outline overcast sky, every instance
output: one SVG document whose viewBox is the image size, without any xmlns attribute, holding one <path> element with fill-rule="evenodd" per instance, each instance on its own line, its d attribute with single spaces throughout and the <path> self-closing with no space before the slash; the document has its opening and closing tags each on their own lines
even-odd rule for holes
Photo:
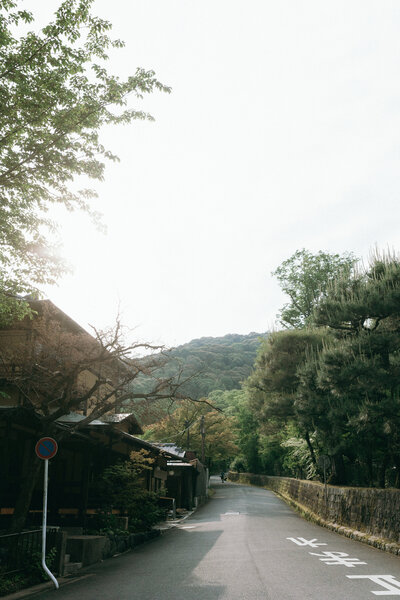
<svg viewBox="0 0 400 600">
<path fill-rule="evenodd" d="M 111 55 L 110 70 L 121 75 L 133 74 L 137 66 L 155 70 L 159 80 L 172 87 L 172 94 L 154 94 L 132 105 L 151 112 L 157 120 L 107 129 L 103 136 L 104 145 L 120 156 L 121 163 L 108 165 L 104 183 L 94 185 L 100 195 L 96 205 L 109 229 L 106 236 L 98 233 L 83 214 L 62 215 L 63 254 L 74 268 L 73 274 L 62 279 L 57 288 L 46 289 L 49 298 L 83 326 L 112 324 L 119 303 L 123 320 L 141 340 L 177 345 L 198 337 L 270 330 L 284 298 L 270 272 L 299 248 L 337 252 L 351 251 L 366 259 L 373 247 L 398 249 L 400 172 L 400 3 L 396 0 L 304 0 L 171 0 L 96 0 L 93 11 L 112 22 L 114 35 L 125 40 L 126 46 Z M 56 0 L 26 1 L 35 13 L 40 8 L 40 19 L 50 14 Z"/>
</svg>

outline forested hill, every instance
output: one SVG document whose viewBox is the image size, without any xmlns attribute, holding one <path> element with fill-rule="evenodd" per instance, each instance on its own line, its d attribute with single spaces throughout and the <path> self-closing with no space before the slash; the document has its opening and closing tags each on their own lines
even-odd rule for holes
<svg viewBox="0 0 400 600">
<path fill-rule="evenodd" d="M 206 397 L 212 390 L 223 390 L 238 389 L 242 381 L 248 377 L 253 367 L 256 355 L 261 339 L 265 338 L 267 334 L 253 332 L 247 335 L 231 334 L 220 337 L 205 337 L 193 340 L 188 343 L 178 347 L 171 351 L 171 355 L 181 363 L 185 373 L 194 373 L 199 374 L 187 384 L 186 388 L 192 397 Z"/>
<path fill-rule="evenodd" d="M 187 380 L 182 386 L 180 391 L 195 399 L 206 397 L 214 390 L 232 390 L 240 388 L 240 383 L 248 377 L 252 371 L 258 349 L 262 340 L 267 337 L 267 333 L 257 333 L 253 332 L 247 335 L 231 334 L 221 337 L 205 337 L 193 340 L 186 344 L 177 347 L 168 352 L 167 363 L 157 371 L 156 375 L 162 379 L 180 374 L 181 380 Z M 169 412 L 169 404 L 164 401 L 145 401 L 135 400 L 133 405 L 128 400 L 124 404 L 125 412 L 134 411 L 141 424 L 146 425 L 159 421 Z M 133 391 L 138 392 L 148 391 L 149 382 L 145 376 L 139 376 L 135 381 Z"/>
</svg>

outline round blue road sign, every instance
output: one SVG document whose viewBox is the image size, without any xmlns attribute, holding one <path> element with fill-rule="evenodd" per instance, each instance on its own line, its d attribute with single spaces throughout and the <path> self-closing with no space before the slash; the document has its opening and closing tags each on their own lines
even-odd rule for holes
<svg viewBox="0 0 400 600">
<path fill-rule="evenodd" d="M 58 448 L 57 442 L 53 438 L 47 437 L 43 437 L 36 443 L 35 450 L 36 454 L 40 459 L 47 460 L 53 458 L 57 452 Z"/>
</svg>

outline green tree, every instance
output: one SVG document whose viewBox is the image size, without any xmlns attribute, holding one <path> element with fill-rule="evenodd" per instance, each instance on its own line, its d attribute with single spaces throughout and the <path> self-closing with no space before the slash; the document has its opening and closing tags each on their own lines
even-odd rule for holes
<svg viewBox="0 0 400 600">
<path fill-rule="evenodd" d="M 246 396 L 243 390 L 235 389 L 229 390 L 213 390 L 208 396 L 207 400 L 214 406 L 220 409 L 227 416 L 237 416 L 241 407 L 246 401 Z"/>
<path fill-rule="evenodd" d="M 237 435 L 236 442 L 239 452 L 231 465 L 231 469 L 259 473 L 261 465 L 259 451 L 259 424 L 254 414 L 249 407 L 247 393 L 243 390 L 217 390 L 210 393 L 208 397 L 208 401 L 223 411 L 225 415 L 234 417 L 237 429 Z"/>
<path fill-rule="evenodd" d="M 91 14 L 92 0 L 64 0 L 55 13 L 54 20 L 39 32 L 30 31 L 19 35 L 35 19 L 29 11 L 19 9 L 17 0 L 0 0 L 0 278 L 1 301 L 9 306 L 0 312 L 0 317 L 14 316 L 12 295 L 26 293 L 45 283 L 53 282 L 65 267 L 46 239 L 47 232 L 55 226 L 45 214 L 51 204 L 63 204 L 69 211 L 78 208 L 97 216 L 90 206 L 90 200 L 97 195 L 90 189 L 75 189 L 74 179 L 82 176 L 101 181 L 104 173 L 104 160 L 117 160 L 116 156 L 102 145 L 98 134 L 104 125 L 129 123 L 136 119 L 153 119 L 147 112 L 128 106 L 129 97 L 141 99 L 143 95 L 158 90 L 169 92 L 169 88 L 160 83 L 153 72 L 139 69 L 124 81 L 109 72 L 106 67 L 108 49 L 123 47 L 123 43 L 108 36 L 112 24 Z"/>
<path fill-rule="evenodd" d="M 278 332 L 270 336 L 260 349 L 253 373 L 244 384 L 250 398 L 250 406 L 260 423 L 259 452 L 264 470 L 278 474 L 296 474 L 313 476 L 319 472 L 317 458 L 323 453 L 331 458 L 331 481 L 342 484 L 400 486 L 400 290 L 400 260 L 393 254 L 376 255 L 366 268 L 356 268 L 335 254 L 336 274 L 325 280 L 324 288 L 315 285 L 317 292 L 309 295 L 303 293 L 312 280 L 315 265 L 314 261 L 299 264 L 309 254 L 304 251 L 295 254 L 280 273 L 293 286 L 298 282 L 299 290 L 289 313 L 281 312 L 288 317 L 286 323 L 299 329 Z M 319 252 L 318 256 L 326 265 L 326 256 Z"/>
<path fill-rule="evenodd" d="M 228 465 L 231 459 L 237 454 L 238 450 L 236 443 L 236 423 L 234 417 L 225 415 L 203 402 L 181 401 L 172 413 L 157 423 L 149 426 L 146 430 L 145 437 L 152 441 L 173 442 L 179 446 L 196 452 L 197 456 L 201 457 L 202 449 L 201 420 L 204 416 L 205 438 L 205 457 L 214 465 L 224 463 Z M 189 437 L 189 449 L 186 443 Z"/>
<path fill-rule="evenodd" d="M 316 453 L 312 440 L 314 429 L 313 420 L 299 419 L 296 408 L 296 401 L 300 382 L 299 369 L 323 344 L 327 334 L 324 329 L 303 329 L 276 332 L 270 335 L 260 348 L 252 375 L 246 381 L 244 385 L 249 397 L 249 406 L 259 424 L 261 445 L 260 454 L 264 468 L 275 474 L 282 474 L 284 456 L 292 452 L 283 444 L 287 438 L 294 438 L 294 427 L 297 433 L 297 437 L 303 439 L 307 447 L 311 462 L 315 465 L 316 461 Z M 286 431 L 290 425 L 292 430 Z"/>
<path fill-rule="evenodd" d="M 247 467 L 247 472 L 256 473 L 260 472 L 261 460 L 260 462 L 259 443 L 259 424 L 253 412 L 249 409 L 247 401 L 239 407 L 239 410 L 237 416 L 237 423 L 238 429 L 237 444 L 240 450 L 240 456 L 242 456 Z"/>
<path fill-rule="evenodd" d="M 286 328 L 302 328 L 308 325 L 312 320 L 313 309 L 326 294 L 329 287 L 338 278 L 348 277 L 357 260 L 352 253 L 344 253 L 343 255 L 326 253 L 320 251 L 315 254 L 303 249 L 297 251 L 280 265 L 272 274 L 277 278 L 282 289 L 290 297 L 290 302 L 284 305 L 278 315 L 281 325 Z"/>
<path fill-rule="evenodd" d="M 127 515 L 129 519 L 129 531 L 135 532 L 147 530 L 163 517 L 163 510 L 158 507 L 158 494 L 145 489 L 141 481 L 142 474 L 147 470 L 151 470 L 154 460 L 149 457 L 147 451 L 142 450 L 137 452 L 132 452 L 128 461 L 124 461 L 107 467 L 92 486 L 91 493 L 95 494 L 96 500 L 100 502 L 102 513 L 100 521 L 112 523 L 113 517 L 113 509 L 119 510 L 123 515 Z"/>
<path fill-rule="evenodd" d="M 299 375 L 301 381 L 297 403 L 298 415 L 312 418 L 319 443 L 334 460 L 335 476 L 342 483 L 352 481 L 383 486 L 390 483 L 400 485 L 400 439 L 398 435 L 400 420 L 400 262 L 395 256 L 376 256 L 365 270 L 355 273 L 351 279 L 339 281 L 319 304 L 315 312 L 315 322 L 331 330 L 330 342 L 321 349 L 316 357 L 305 365 Z M 353 463 L 357 465 L 357 474 L 352 467 Z"/>
</svg>

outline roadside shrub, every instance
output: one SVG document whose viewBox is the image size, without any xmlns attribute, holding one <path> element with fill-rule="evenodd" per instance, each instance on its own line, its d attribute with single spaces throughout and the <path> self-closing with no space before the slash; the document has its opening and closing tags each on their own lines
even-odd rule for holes
<svg viewBox="0 0 400 600">
<path fill-rule="evenodd" d="M 241 456 L 237 456 L 232 462 L 230 465 L 230 470 L 234 472 L 247 472 L 248 468 L 247 462 L 245 457 Z"/>
<path fill-rule="evenodd" d="M 121 523 L 119 517 L 106 510 L 100 510 L 95 514 L 91 516 L 88 525 L 85 531 L 86 534 L 102 534 L 106 535 L 110 533 L 115 533 L 123 535 L 127 535 L 129 533 L 125 530 L 121 529 Z"/>
<path fill-rule="evenodd" d="M 112 513 L 113 508 L 119 510 L 121 515 L 129 516 L 129 531 L 134 532 L 146 531 L 163 517 L 164 512 L 157 504 L 160 493 L 150 492 L 144 489 L 141 477 L 144 471 L 151 468 L 152 459 L 148 457 L 146 451 L 132 453 L 131 460 L 118 463 L 105 469 L 94 486 L 96 495 L 100 504 L 99 522 L 102 526 L 98 529 L 107 529 L 115 531 L 118 521 Z"/>
<path fill-rule="evenodd" d="M 0 576 L 0 596 L 8 595 L 23 589 L 49 580 L 42 567 L 41 562 L 41 552 L 36 552 L 24 561 L 23 571 L 5 576 Z M 46 564 L 52 572 L 57 552 L 55 548 L 52 548 L 46 556 Z"/>
<path fill-rule="evenodd" d="M 35 583 L 39 583 L 42 581 L 48 581 L 49 579 L 48 575 L 43 570 L 41 562 L 42 556 L 41 552 L 36 552 L 25 562 L 24 573 Z M 46 564 L 50 571 L 53 571 L 57 552 L 56 548 L 52 548 L 46 555 Z"/>
<path fill-rule="evenodd" d="M 134 497 L 132 497 L 127 508 L 128 518 L 129 516 L 129 529 L 134 532 L 145 531 L 149 529 L 164 517 L 165 511 L 158 506 L 158 499 L 162 493 L 155 493 L 142 489 L 138 489 Z"/>
<path fill-rule="evenodd" d="M 15 592 L 28 586 L 29 584 L 27 580 L 27 577 L 20 573 L 15 574 L 4 577 L 0 577 L 0 596 L 4 596 Z"/>
</svg>

